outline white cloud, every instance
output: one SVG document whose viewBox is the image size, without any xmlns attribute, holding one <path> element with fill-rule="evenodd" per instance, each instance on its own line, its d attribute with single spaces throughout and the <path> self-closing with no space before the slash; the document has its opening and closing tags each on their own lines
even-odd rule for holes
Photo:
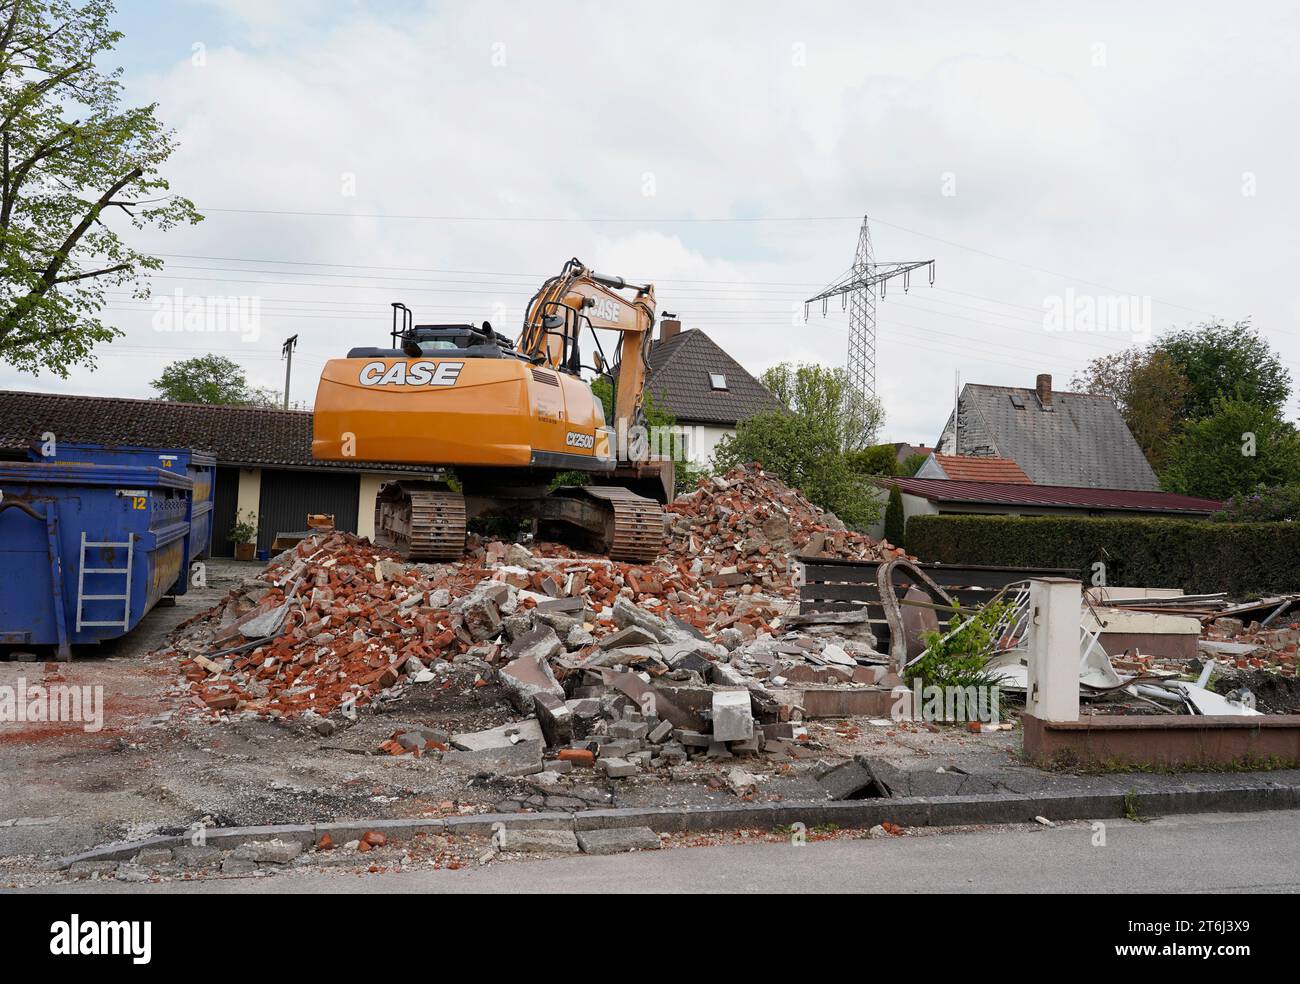
<svg viewBox="0 0 1300 984">
<path fill-rule="evenodd" d="M 1038 370 L 1064 381 L 1091 356 L 1123 344 L 1120 338 L 1050 336 L 1041 329 L 1043 299 L 1070 282 L 992 256 L 1153 297 L 1157 330 L 1197 319 L 1200 311 L 1254 317 L 1289 362 L 1300 364 L 1297 305 L 1279 268 L 1293 236 L 1282 217 L 1300 212 L 1290 170 L 1299 139 L 1289 120 L 1298 73 L 1276 25 L 1262 14 L 1245 23 L 1216 7 L 1098 7 L 1069 23 L 1029 4 L 998 18 L 965 7 L 870 16 L 857 6 L 566 4 L 482 4 L 400 9 L 358 4 L 327 8 L 223 0 L 217 7 L 239 25 L 237 35 L 210 46 L 202 69 L 184 59 L 128 80 L 136 101 L 157 100 L 183 145 L 168 169 L 174 187 L 203 206 L 325 212 L 561 218 L 873 215 L 877 259 L 938 259 L 938 291 L 892 289 L 880 306 L 879 377 L 891 438 L 933 440 L 947 413 L 955 369 L 967 380 L 1029 384 Z M 279 339 L 298 332 L 295 396 L 309 394 L 323 360 L 386 335 L 389 300 L 406 300 L 423 320 L 482 320 L 502 305 L 515 323 L 533 286 L 573 254 L 609 273 L 658 278 L 660 306 L 707 330 L 753 371 L 787 358 L 842 362 L 846 320 L 840 312 L 792 324 L 799 301 L 849 266 L 857 234 L 855 221 L 742 223 L 454 222 L 211 212 L 200 226 L 147 240 L 162 253 L 372 265 L 376 270 L 174 259 L 158 289 L 262 295 L 264 328 L 257 344 L 217 341 L 263 385 L 280 385 Z M 67 384 L 0 371 L 0 384 L 148 395 L 147 382 L 167 361 L 203 350 L 211 339 L 153 333 L 147 310 L 114 307 L 129 338 L 102 350 L 100 373 L 76 372 Z M 1241 196 L 1242 171 L 1258 174 L 1259 197 Z M 194 271 L 202 265 L 273 272 Z M 943 175 L 955 179 L 956 196 L 943 195 Z M 397 268 L 489 272 L 474 276 Z M 1076 291 L 1107 292 L 1076 280 Z"/>
</svg>

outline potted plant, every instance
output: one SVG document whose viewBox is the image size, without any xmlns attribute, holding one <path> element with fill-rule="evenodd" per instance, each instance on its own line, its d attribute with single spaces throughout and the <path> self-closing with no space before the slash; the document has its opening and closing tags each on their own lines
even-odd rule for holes
<svg viewBox="0 0 1300 984">
<path fill-rule="evenodd" d="M 235 545 L 234 555 L 236 560 L 246 561 L 254 559 L 257 533 L 256 514 L 250 510 L 243 515 L 237 513 L 236 520 L 229 532 L 228 537 Z"/>
</svg>

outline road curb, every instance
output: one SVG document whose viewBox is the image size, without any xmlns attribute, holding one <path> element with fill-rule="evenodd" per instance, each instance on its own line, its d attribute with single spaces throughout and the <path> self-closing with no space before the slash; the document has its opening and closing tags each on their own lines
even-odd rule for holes
<svg viewBox="0 0 1300 984">
<path fill-rule="evenodd" d="M 736 805 L 599 809 L 575 812 L 480 814 L 438 819 L 383 819 L 205 829 L 201 844 L 226 849 L 253 841 L 278 838 L 313 845 L 327 832 L 337 845 L 359 837 L 366 831 L 383 832 L 395 844 L 420 834 L 489 834 L 495 827 L 569 829 L 576 832 L 603 828 L 644 826 L 660 833 L 786 827 L 794 825 L 868 828 L 887 821 L 905 827 L 1013 823 L 1028 822 L 1039 816 L 1052 820 L 1109 819 L 1136 814 L 1146 816 L 1223 812 L 1252 812 L 1300 808 L 1300 786 L 1263 782 L 1201 789 L 1188 785 L 1162 790 L 1122 790 L 868 799 L 864 800 L 742 803 Z M 172 848 L 196 845 L 196 836 L 188 834 L 155 836 L 136 841 L 112 843 L 60 859 L 52 867 L 63 870 L 78 862 L 128 860 L 146 848 Z"/>
</svg>

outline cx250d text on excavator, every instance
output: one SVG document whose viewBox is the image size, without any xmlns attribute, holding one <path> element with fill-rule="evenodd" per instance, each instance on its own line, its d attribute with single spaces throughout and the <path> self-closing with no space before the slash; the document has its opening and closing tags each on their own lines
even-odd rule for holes
<svg viewBox="0 0 1300 984">
<path fill-rule="evenodd" d="M 464 552 L 467 521 L 481 517 L 537 521 L 539 537 L 563 539 L 619 560 L 642 561 L 657 557 L 664 542 L 663 506 L 673 495 L 672 461 L 647 459 L 642 401 L 656 313 L 654 285 L 636 285 L 591 271 L 574 258 L 542 286 L 528 304 L 521 333 L 513 344 L 487 324 L 417 325 L 405 305 L 393 304 L 392 348 L 357 348 L 325 364 L 314 405 L 313 456 L 320 460 L 411 464 L 454 475 L 454 483 L 443 478 L 390 482 L 381 487 L 376 504 L 376 541 L 413 559 L 458 559 Z M 618 377 L 612 426 L 581 373 L 584 368 Z M 550 490 L 556 475 L 567 470 L 588 473 L 588 484 Z M 597 330 L 618 333 L 614 363 L 606 360 Z M 583 329 L 590 340 L 593 365 L 583 365 Z"/>
</svg>

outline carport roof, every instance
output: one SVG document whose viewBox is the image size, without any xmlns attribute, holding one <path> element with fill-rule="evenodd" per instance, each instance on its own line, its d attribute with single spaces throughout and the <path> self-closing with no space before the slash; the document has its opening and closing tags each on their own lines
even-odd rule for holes
<svg viewBox="0 0 1300 984">
<path fill-rule="evenodd" d="M 427 466 L 382 462 L 326 462 L 312 458 L 312 413 L 308 411 L 182 403 L 166 401 L 0 390 L 0 448 L 10 452 L 21 451 L 49 433 L 66 442 L 182 448 L 210 452 L 223 465 L 319 468 L 346 471 L 430 471 Z"/>
</svg>

